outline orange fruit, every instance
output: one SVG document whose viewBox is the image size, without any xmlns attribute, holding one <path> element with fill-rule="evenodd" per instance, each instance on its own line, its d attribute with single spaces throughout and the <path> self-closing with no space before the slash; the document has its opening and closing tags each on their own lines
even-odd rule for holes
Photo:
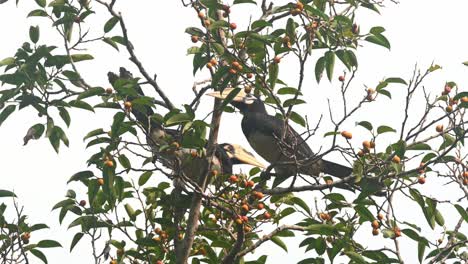
<svg viewBox="0 0 468 264">
<path fill-rule="evenodd" d="M 100 185 L 100 186 L 104 185 L 104 179 L 100 178 L 97 180 L 98 185 Z"/>
<path fill-rule="evenodd" d="M 297 2 L 295 5 L 296 9 L 298 9 L 302 11 L 304 9 L 304 5 L 300 2 Z"/>
<path fill-rule="evenodd" d="M 113 167 L 114 165 L 113 161 L 111 160 L 106 160 L 104 163 L 105 166 L 109 167 Z"/>
<path fill-rule="evenodd" d="M 399 164 L 401 161 L 400 157 L 396 155 L 392 158 L 392 162 Z"/>
<path fill-rule="evenodd" d="M 204 19 L 205 18 L 205 14 L 201 11 L 198 13 L 198 16 L 200 19 Z"/>
<path fill-rule="evenodd" d="M 127 110 L 130 110 L 132 107 L 132 103 L 130 101 L 126 101 L 124 104 L 124 108 Z"/>
<path fill-rule="evenodd" d="M 352 133 L 348 131 L 342 131 L 341 134 L 344 138 L 348 139 L 352 139 Z"/>
<path fill-rule="evenodd" d="M 418 183 L 420 184 L 424 184 L 426 182 L 426 178 L 422 176 L 418 177 Z"/>
<path fill-rule="evenodd" d="M 199 37 L 195 35 L 193 35 L 192 37 L 191 35 L 191 40 L 193 43 L 197 43 L 199 41 Z"/>
<path fill-rule="evenodd" d="M 232 183 L 234 183 L 238 181 L 238 177 L 236 175 L 232 175 L 229 177 L 229 181 Z"/>
<path fill-rule="evenodd" d="M 372 148 L 370 141 L 366 141 L 368 140 L 364 141 L 363 140 L 362 146 L 363 144 L 364 149 L 368 150 Z"/>
<path fill-rule="evenodd" d="M 264 198 L 264 194 L 261 192 L 255 192 L 254 195 L 258 200 L 259 198 L 259 200 Z"/>
<path fill-rule="evenodd" d="M 281 57 L 277 56 L 275 56 L 273 60 L 274 60 L 274 63 L 279 64 L 281 61 Z"/>
<path fill-rule="evenodd" d="M 383 220 L 384 217 L 382 213 L 378 213 L 377 217 L 379 220 Z"/>
</svg>

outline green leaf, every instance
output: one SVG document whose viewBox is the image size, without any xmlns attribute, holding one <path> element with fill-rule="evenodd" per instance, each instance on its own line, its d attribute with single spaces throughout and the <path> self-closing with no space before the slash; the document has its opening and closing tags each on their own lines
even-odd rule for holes
<svg viewBox="0 0 468 264">
<path fill-rule="evenodd" d="M 407 150 L 415 150 L 419 151 L 424 150 L 432 150 L 430 145 L 423 143 L 419 143 L 417 144 L 411 145 L 407 147 Z"/>
<path fill-rule="evenodd" d="M 47 248 L 62 247 L 61 244 L 54 240 L 43 240 L 37 243 L 37 247 L 42 248 Z"/>
<path fill-rule="evenodd" d="M 401 230 L 405 235 L 417 242 L 422 241 L 423 241 L 425 240 L 418 235 L 420 234 L 417 234 L 414 230 L 410 229 L 405 229 Z"/>
<path fill-rule="evenodd" d="M 435 210 L 435 219 L 436 223 L 440 226 L 444 226 L 445 222 L 445 221 L 442 215 L 439 210 Z"/>
<path fill-rule="evenodd" d="M 45 263 L 47 264 L 48 262 L 46 256 L 40 251 L 36 249 L 30 249 L 29 252 L 30 252 L 35 256 L 41 260 Z"/>
<path fill-rule="evenodd" d="M 313 224 L 306 227 L 307 232 L 308 231 L 312 234 L 316 234 L 328 236 L 332 235 L 336 235 L 338 232 L 338 231 L 337 227 L 325 224 Z"/>
<path fill-rule="evenodd" d="M 127 213 L 129 217 L 132 221 L 135 221 L 136 219 L 136 215 L 135 211 L 131 205 L 129 204 L 125 204 L 125 206 L 124 206 Z"/>
<path fill-rule="evenodd" d="M 144 172 L 139 178 L 138 183 L 141 187 L 143 185 L 149 180 L 153 173 L 151 171 L 148 171 Z"/>
<path fill-rule="evenodd" d="M 39 9 L 35 10 L 34 10 L 30 12 L 27 16 L 28 17 L 47 17 L 47 15 L 48 15 L 46 11 Z"/>
<path fill-rule="evenodd" d="M 380 134 L 386 133 L 389 132 L 396 132 L 396 130 L 391 127 L 383 125 L 384 126 L 379 126 L 377 130 L 377 133 Z"/>
<path fill-rule="evenodd" d="M 463 207 L 457 204 L 454 205 L 454 206 L 458 212 L 462 217 L 465 221 L 466 222 L 468 223 L 468 215 L 467 210 L 463 209 Z"/>
<path fill-rule="evenodd" d="M 324 69 L 325 69 L 325 57 L 322 57 L 318 59 L 315 66 L 315 75 L 317 83 L 319 83 L 322 77 Z"/>
<path fill-rule="evenodd" d="M 423 197 L 422 196 L 418 190 L 410 188 L 409 190 L 411 195 L 416 202 L 423 208 L 425 204 L 424 201 Z"/>
<path fill-rule="evenodd" d="M 288 252 L 286 244 L 278 237 L 277 236 L 273 236 L 271 239 L 271 241 L 280 247 L 285 251 Z"/>
<path fill-rule="evenodd" d="M 7 58 L 6 58 L 0 61 L 0 66 L 6 66 L 13 65 L 15 62 L 15 58 L 13 57 L 9 57 Z"/>
<path fill-rule="evenodd" d="M 191 121 L 192 121 L 193 117 L 190 115 L 186 113 L 178 113 L 180 114 L 171 115 L 173 116 L 169 117 L 165 123 L 167 126 L 184 123 Z"/>
<path fill-rule="evenodd" d="M 406 81 L 401 78 L 397 77 L 390 77 L 392 78 L 387 78 L 385 81 L 385 82 L 390 83 L 398 83 L 402 84 L 407 85 Z"/>
<path fill-rule="evenodd" d="M 268 22 L 264 20 L 256 20 L 258 21 L 254 21 L 251 26 L 252 29 L 260 28 L 271 27 L 273 26 L 271 22 Z"/>
<path fill-rule="evenodd" d="M 29 30 L 29 34 L 30 38 L 33 43 L 37 43 L 39 39 L 40 32 L 39 30 L 39 26 L 31 26 Z"/>
<path fill-rule="evenodd" d="M 302 198 L 296 197 L 292 197 L 291 199 L 291 203 L 292 202 L 297 205 L 299 206 L 306 211 L 306 213 L 310 215 L 311 213 L 310 209 L 306 202 L 301 199 Z"/>
<path fill-rule="evenodd" d="M 442 69 L 442 68 L 441 66 L 436 64 L 437 65 L 431 65 L 428 70 L 429 72 L 433 72 L 437 70 Z"/>
<path fill-rule="evenodd" d="M 89 60 L 93 60 L 95 58 L 92 55 L 88 54 L 75 54 L 71 55 L 71 58 L 73 62 L 77 62 Z"/>
<path fill-rule="evenodd" d="M 201 3 L 207 7 L 210 8 L 216 8 L 218 5 L 218 1 L 216 0 L 200 0 L 200 4 Z"/>
<path fill-rule="evenodd" d="M 323 255 L 325 252 L 327 248 L 327 246 L 325 241 L 326 240 L 321 237 L 320 237 L 316 239 L 315 243 L 315 247 L 316 251 L 319 255 Z"/>
<path fill-rule="evenodd" d="M 298 93 L 300 95 L 302 95 L 302 93 L 297 89 L 293 87 L 282 87 L 284 88 L 280 88 L 277 92 L 277 94 L 284 95 L 289 94 L 294 95 Z"/>
<path fill-rule="evenodd" d="M 46 0 L 35 0 L 35 1 L 39 6 L 43 8 L 46 7 Z"/>
<path fill-rule="evenodd" d="M 13 192 L 6 190 L 1 190 L 0 188 L 0 198 L 5 197 L 17 197 Z"/>
<path fill-rule="evenodd" d="M 53 1 L 49 3 L 49 7 L 62 6 L 65 4 L 65 0 L 53 0 Z"/>
<path fill-rule="evenodd" d="M 68 112 L 65 108 L 61 107 L 60 109 L 59 107 L 59 114 L 60 116 L 63 120 L 67 126 L 68 127 L 70 126 L 71 120 L 70 116 Z"/>
<path fill-rule="evenodd" d="M 335 64 L 335 53 L 331 51 L 327 51 L 325 54 L 326 67 L 326 71 L 328 79 L 331 81 L 332 77 L 333 77 L 333 72 Z"/>
<path fill-rule="evenodd" d="M 88 133 L 83 139 L 83 141 L 84 141 L 89 138 L 103 134 L 107 133 L 101 128 L 98 129 L 94 130 Z"/>
<path fill-rule="evenodd" d="M 32 226 L 31 226 L 30 230 L 31 232 L 34 231 L 45 229 L 49 229 L 49 227 L 45 224 L 36 224 Z"/>
<path fill-rule="evenodd" d="M 375 219 L 373 215 L 365 206 L 361 205 L 358 205 L 354 207 L 355 211 L 359 214 L 360 218 L 359 222 L 362 223 L 366 221 L 371 221 Z"/>
<path fill-rule="evenodd" d="M 273 89 L 276 83 L 278 77 L 279 71 L 279 67 L 277 63 L 271 63 L 269 66 L 269 80 L 270 88 Z"/>
<path fill-rule="evenodd" d="M 365 40 L 371 43 L 379 45 L 385 47 L 390 50 L 391 47 L 389 42 L 385 36 L 378 34 L 380 35 L 372 35 L 365 38 Z"/>
<path fill-rule="evenodd" d="M 421 161 L 425 163 L 434 158 L 438 156 L 434 153 L 429 153 L 425 155 Z"/>
<path fill-rule="evenodd" d="M 114 48 L 119 51 L 119 47 L 117 45 L 113 39 L 112 41 L 112 38 L 105 37 L 104 39 L 103 37 L 103 41 L 108 44 Z"/>
<path fill-rule="evenodd" d="M 107 33 L 111 31 L 119 21 L 119 18 L 117 17 L 113 17 L 111 18 L 105 23 L 104 28 L 104 32 Z"/>
<path fill-rule="evenodd" d="M 296 112 L 292 111 L 291 114 L 290 119 L 296 123 L 304 127 L 306 126 L 306 122 L 304 118 Z"/>
<path fill-rule="evenodd" d="M 256 2 L 253 0 L 235 0 L 233 4 L 239 4 L 248 3 L 255 4 L 256 6 Z"/>
<path fill-rule="evenodd" d="M 71 244 L 70 248 L 70 252 L 72 252 L 73 249 L 80 240 L 83 237 L 84 233 L 76 233 L 73 238 Z"/>
<path fill-rule="evenodd" d="M 377 93 L 379 93 L 386 96 L 391 99 L 392 97 L 391 98 L 391 93 L 388 91 L 384 89 L 379 89 L 381 90 L 377 90 Z"/>
<path fill-rule="evenodd" d="M 363 257 L 359 254 L 355 252 L 349 251 L 345 251 L 344 254 L 348 256 L 354 263 L 363 264 L 367 264 L 367 263 Z"/>
<path fill-rule="evenodd" d="M 126 169 L 127 169 L 127 171 L 131 169 L 131 165 L 130 161 L 124 154 L 120 154 L 118 158 L 120 164 Z"/>
<path fill-rule="evenodd" d="M 67 182 L 67 184 L 73 181 L 84 181 L 82 180 L 86 179 L 90 178 L 94 176 L 94 173 L 91 171 L 82 171 L 77 173 L 72 176 L 71 177 Z"/>
<path fill-rule="evenodd" d="M 378 35 L 386 31 L 385 30 L 384 28 L 380 26 L 375 26 L 377 27 L 374 27 L 370 29 L 370 33 L 374 35 Z"/>
<path fill-rule="evenodd" d="M 362 121 L 356 124 L 365 128 L 370 131 L 372 131 L 373 127 L 371 123 L 367 121 Z"/>
<path fill-rule="evenodd" d="M 81 100 L 86 98 L 98 95 L 101 95 L 105 93 L 105 92 L 104 88 L 100 87 L 92 87 L 83 92 L 78 95 L 77 100 Z"/>
<path fill-rule="evenodd" d="M 421 242 L 418 242 L 418 259 L 421 264 L 424 257 L 424 254 L 427 244 L 423 242 L 419 241 Z"/>
<path fill-rule="evenodd" d="M 63 200 L 59 202 L 53 206 L 52 211 L 59 208 L 64 207 L 66 207 L 70 205 L 72 205 L 76 202 L 72 199 L 67 199 Z"/>
<path fill-rule="evenodd" d="M 289 99 L 287 100 L 283 103 L 283 107 L 287 107 L 297 105 L 307 103 L 304 100 L 300 99 Z"/>
<path fill-rule="evenodd" d="M 16 107 L 15 105 L 8 105 L 0 114 L 0 127 L 4 121 L 15 111 Z"/>
<path fill-rule="evenodd" d="M 80 108 L 86 110 L 88 110 L 94 112 L 94 110 L 92 106 L 85 102 L 80 100 L 73 100 L 69 102 L 69 105 L 76 108 Z"/>
</svg>

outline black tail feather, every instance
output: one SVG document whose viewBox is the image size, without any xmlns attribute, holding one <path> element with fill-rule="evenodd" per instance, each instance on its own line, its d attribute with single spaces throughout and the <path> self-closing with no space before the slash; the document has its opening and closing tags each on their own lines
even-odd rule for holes
<svg viewBox="0 0 468 264">
<path fill-rule="evenodd" d="M 353 171 L 353 169 L 349 167 L 345 166 L 329 161 L 323 160 L 323 172 L 326 174 L 340 178 L 343 178 L 351 175 Z"/>
</svg>

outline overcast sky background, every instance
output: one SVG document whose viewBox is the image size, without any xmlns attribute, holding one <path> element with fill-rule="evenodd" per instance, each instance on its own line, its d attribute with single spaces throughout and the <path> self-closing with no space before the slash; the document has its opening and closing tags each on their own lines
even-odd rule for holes
<svg viewBox="0 0 468 264">
<path fill-rule="evenodd" d="M 361 32 L 367 32 L 370 26 L 380 25 L 386 28 L 385 34 L 392 44 L 391 51 L 372 44 L 365 44 L 358 53 L 360 69 L 349 99 L 351 103 L 356 102 L 364 93 L 365 86 L 374 87 L 382 78 L 397 76 L 408 79 L 416 63 L 424 70 L 433 62 L 443 66 L 443 70 L 433 75 L 425 84 L 427 90 L 434 94 L 440 93 L 446 80 L 456 81 L 463 91 L 468 79 L 467 68 L 460 63 L 468 59 L 468 38 L 466 33 L 468 2 L 464 0 L 412 0 L 396 5 L 389 3 L 380 16 L 367 10 L 360 12 L 357 20 L 361 27 Z M 67 223 L 61 227 L 58 223 L 58 212 L 50 212 L 53 205 L 64 198 L 68 186 L 66 182 L 72 174 L 85 169 L 85 163 L 92 151 L 86 150 L 82 138 L 87 132 L 99 127 L 110 127 L 113 114 L 100 110 L 94 114 L 84 111 L 72 111 L 72 125 L 66 132 L 71 140 L 71 148 L 62 148 L 58 156 L 45 138 L 23 146 L 23 137 L 29 127 L 39 121 L 37 115 L 28 109 L 14 114 L 0 129 L 0 161 L 2 168 L 0 175 L 0 189 L 14 190 L 32 223 L 45 222 L 52 228 L 41 233 L 42 238 L 56 239 L 62 243 L 63 249 L 43 250 L 49 259 L 49 263 L 91 263 L 89 243 L 81 241 L 71 255 L 68 250 L 74 232 L 67 232 Z M 178 105 L 193 99 L 192 84 L 204 78 L 192 76 L 192 56 L 186 56 L 186 49 L 191 46 L 190 37 L 183 32 L 187 26 L 199 25 L 193 10 L 183 7 L 179 1 L 123 1 L 115 7 L 125 16 L 131 40 L 139 57 L 149 72 L 158 74 L 158 83 Z M 28 38 L 29 25 L 41 25 L 41 43 L 63 45 L 56 33 L 41 19 L 25 19 L 27 13 L 35 7 L 34 1 L 20 0 L 19 8 L 15 8 L 13 0 L 0 6 L 0 59 L 13 55 L 18 47 Z M 377 125 L 399 124 L 401 118 L 402 86 L 390 87 L 395 99 L 380 98 L 378 102 L 361 110 L 357 117 L 344 124 L 343 128 L 352 131 L 355 135 L 352 141 L 357 148 L 366 136 L 364 129 L 355 127 L 354 122 L 364 120 L 372 121 Z M 119 66 L 126 66 L 136 72 L 134 67 L 127 61 L 128 55 L 123 50 L 119 53 L 105 44 L 100 43 L 91 47 L 90 51 L 96 58 L 95 62 L 78 64 L 79 69 L 90 85 L 108 87 L 106 74 L 109 70 L 117 71 Z M 326 99 L 336 100 L 339 83 L 323 81 L 319 86 L 313 79 L 315 59 L 308 67 L 305 85 L 305 97 L 310 104 L 296 109 L 306 115 L 312 124 L 323 113 L 326 119 L 321 129 L 322 134 L 330 129 Z M 270 245 L 256 251 L 256 255 L 266 254 L 270 255 L 268 263 L 294 263 L 313 254 L 294 247 L 296 242 L 289 240 L 290 252 L 288 256 L 275 245 Z M 220 142 L 233 142 L 248 146 L 240 129 L 240 114 L 225 114 L 226 122 L 221 126 Z M 420 223 L 427 234 L 436 234 L 440 229 L 434 232 L 429 229 L 420 209 L 411 204 L 401 204 L 398 213 L 407 220 Z M 232 8 L 232 18 L 241 30 L 247 25 L 253 5 Z M 401 237 L 403 254 L 408 263 L 416 263 L 416 244 L 409 239 Z M 92 25 L 95 37 L 101 32 L 103 24 L 108 18 L 107 12 L 98 12 L 98 17 L 94 16 L 87 25 Z M 296 84 L 295 66 L 280 67 L 280 78 L 292 86 Z M 447 225 L 452 228 L 459 216 L 452 207 L 444 206 Z M 420 188 L 424 192 L 439 192 L 441 186 L 437 180 L 429 178 L 428 183 Z M 308 141 L 314 150 L 329 143 L 320 136 Z M 369 228 L 360 234 L 363 241 L 373 247 L 372 236 Z M 202 110 L 206 112 L 212 104 L 212 98 L 204 98 Z M 442 194 L 447 199 L 455 197 L 449 189 Z M 392 139 L 390 134 L 380 146 L 385 147 Z M 311 203 L 316 195 L 310 192 L 306 197 Z M 81 189 L 77 197 L 86 197 L 85 190 Z M 346 164 L 339 155 L 330 157 Z M 283 66 L 293 61 L 285 60 Z M 117 35 L 118 31 L 114 30 L 111 35 Z M 338 76 L 339 70 L 334 73 Z"/>
</svg>

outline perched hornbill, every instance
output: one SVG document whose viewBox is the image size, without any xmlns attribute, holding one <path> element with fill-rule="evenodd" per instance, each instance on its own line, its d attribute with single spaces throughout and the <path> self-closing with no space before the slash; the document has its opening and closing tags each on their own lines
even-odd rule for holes
<svg viewBox="0 0 468 264">
<path fill-rule="evenodd" d="M 160 147 L 175 142 L 181 142 L 182 136 L 179 130 L 165 128 L 158 122 L 150 117 L 154 115 L 153 108 L 146 106 L 132 107 L 131 112 L 134 117 L 141 125 L 147 136 L 147 142 L 157 156 L 158 155 L 162 164 L 172 169 L 177 168 L 188 178 L 197 181 L 196 177 L 207 170 L 206 158 L 194 155 L 195 149 L 181 148 L 169 149 L 172 151 L 160 151 Z M 215 154 L 212 160 L 211 168 L 221 174 L 232 174 L 232 169 L 233 165 L 242 164 L 247 164 L 264 168 L 264 165 L 258 161 L 255 157 L 241 146 L 234 144 L 225 143 L 216 145 Z M 119 79 L 133 79 L 132 74 L 124 68 L 120 68 L 120 75 L 110 72 L 108 74 L 109 82 L 113 85 Z M 131 101 L 141 96 L 145 96 L 140 86 L 136 83 L 135 88 L 137 96 L 128 96 L 127 100 Z M 177 185 L 180 181 L 174 183 Z"/>
<path fill-rule="evenodd" d="M 275 182 L 279 184 L 287 178 L 299 173 L 312 176 L 317 176 L 322 172 L 339 178 L 343 178 L 352 174 L 352 168 L 319 158 L 314 158 L 314 154 L 308 145 L 296 131 L 289 125 L 285 126 L 285 122 L 277 117 L 269 115 L 266 110 L 264 103 L 256 96 L 248 94 L 241 90 L 232 101 L 231 104 L 238 109 L 244 115 L 241 123 L 242 130 L 248 141 L 252 147 L 259 155 L 272 164 L 275 170 L 276 179 Z M 234 89 L 226 88 L 222 93 L 216 92 L 206 94 L 217 98 L 225 99 L 229 93 Z"/>
</svg>

